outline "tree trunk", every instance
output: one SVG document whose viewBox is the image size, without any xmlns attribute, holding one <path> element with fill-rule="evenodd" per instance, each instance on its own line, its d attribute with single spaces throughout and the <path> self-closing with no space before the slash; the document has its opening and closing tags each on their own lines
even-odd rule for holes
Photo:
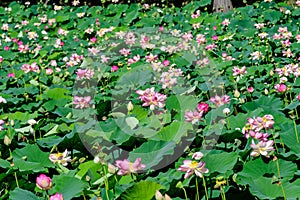
<svg viewBox="0 0 300 200">
<path fill-rule="evenodd" d="M 233 7 L 231 0 L 214 0 L 213 6 L 214 12 L 226 12 L 234 8 Z"/>
</svg>

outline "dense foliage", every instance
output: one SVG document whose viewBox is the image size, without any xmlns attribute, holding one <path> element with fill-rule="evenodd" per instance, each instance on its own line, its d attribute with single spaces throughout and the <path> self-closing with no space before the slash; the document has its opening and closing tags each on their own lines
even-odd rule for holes
<svg viewBox="0 0 300 200">
<path fill-rule="evenodd" d="M 24 5 L 14 2 L 7 7 L 0 7 L 1 24 L 0 59 L 0 179 L 0 199 L 116 199 L 242 199 L 295 199 L 300 196 L 299 166 L 298 161 L 300 156 L 298 107 L 300 98 L 299 64 L 300 40 L 299 25 L 300 8 L 268 0 L 224 13 L 210 14 L 204 11 L 210 0 L 192 1 L 181 8 L 172 6 L 163 8 L 145 4 L 111 4 L 106 8 L 99 6 L 80 6 Z"/>
</svg>

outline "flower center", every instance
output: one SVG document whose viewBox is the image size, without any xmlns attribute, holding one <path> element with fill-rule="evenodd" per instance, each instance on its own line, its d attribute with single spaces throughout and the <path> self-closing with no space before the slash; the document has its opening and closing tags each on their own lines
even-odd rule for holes
<svg viewBox="0 0 300 200">
<path fill-rule="evenodd" d="M 194 168 L 193 169 L 197 168 L 198 164 L 198 162 L 194 161 L 193 160 L 190 164 L 190 168 Z"/>
</svg>

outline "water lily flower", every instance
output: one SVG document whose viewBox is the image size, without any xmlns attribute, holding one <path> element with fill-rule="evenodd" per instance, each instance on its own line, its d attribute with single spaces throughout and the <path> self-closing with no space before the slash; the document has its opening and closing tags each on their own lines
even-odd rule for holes
<svg viewBox="0 0 300 200">
<path fill-rule="evenodd" d="M 136 173 L 140 170 L 142 170 L 147 166 L 141 163 L 141 158 L 137 158 L 134 163 L 131 162 L 127 159 L 123 160 L 116 160 L 116 165 L 119 169 L 118 173 L 116 174 L 121 175 L 127 175 L 132 173 Z"/>
<path fill-rule="evenodd" d="M 54 195 L 50 196 L 50 200 L 63 200 L 63 195 L 61 193 L 57 193 Z"/>
<path fill-rule="evenodd" d="M 194 161 L 190 160 L 184 160 L 183 162 L 184 164 L 179 167 L 178 170 L 181 171 L 186 172 L 185 176 L 184 177 L 185 179 L 188 178 L 195 173 L 198 177 L 202 178 L 204 173 L 208 173 L 210 171 L 206 168 L 205 167 L 206 163 L 201 161 L 201 162 Z"/>
<path fill-rule="evenodd" d="M 37 187 L 38 187 L 43 190 L 48 190 L 50 189 L 52 185 L 52 181 L 50 177 L 49 177 L 44 174 L 40 174 L 36 179 L 36 183 Z"/>
<path fill-rule="evenodd" d="M 274 142 L 273 140 L 270 140 L 266 142 L 264 141 L 259 141 L 256 145 L 253 139 L 252 141 L 252 144 L 250 145 L 253 150 L 250 155 L 253 156 L 257 156 L 262 155 L 266 157 L 269 157 L 269 154 L 273 151 L 275 150 L 273 146 Z"/>
</svg>

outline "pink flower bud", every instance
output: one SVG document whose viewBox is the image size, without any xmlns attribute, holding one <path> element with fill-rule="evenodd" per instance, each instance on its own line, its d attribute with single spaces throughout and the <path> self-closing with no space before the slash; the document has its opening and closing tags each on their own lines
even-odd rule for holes
<svg viewBox="0 0 300 200">
<path fill-rule="evenodd" d="M 55 193 L 57 194 L 50 196 L 50 200 L 63 200 L 63 195 L 59 193 Z"/>
<path fill-rule="evenodd" d="M 278 92 L 283 93 L 287 90 L 287 88 L 285 84 L 276 84 L 274 88 L 278 91 Z"/>
<path fill-rule="evenodd" d="M 52 182 L 51 178 L 46 176 L 45 174 L 39 174 L 41 175 L 36 178 L 36 183 L 37 187 L 38 187 L 43 190 L 49 190 L 51 188 Z"/>
<path fill-rule="evenodd" d="M 254 88 L 253 87 L 249 87 L 248 86 L 247 91 L 250 93 L 254 92 Z"/>
<path fill-rule="evenodd" d="M 199 160 L 204 156 L 203 153 L 199 152 L 195 152 L 192 157 L 193 159 L 198 160 Z"/>
<path fill-rule="evenodd" d="M 212 37 L 213 40 L 218 40 L 218 36 L 215 35 L 213 36 Z"/>
<path fill-rule="evenodd" d="M 168 60 L 164 60 L 163 63 L 164 66 L 168 66 L 170 63 L 170 61 Z"/>
<path fill-rule="evenodd" d="M 8 78 L 12 77 L 10 78 L 15 78 L 15 74 L 13 73 L 9 73 L 7 76 Z"/>
<path fill-rule="evenodd" d="M 114 72 L 116 72 L 118 70 L 118 66 L 115 65 L 111 67 L 111 71 Z"/>
<path fill-rule="evenodd" d="M 200 112 L 203 111 L 204 113 L 208 112 L 209 106 L 207 103 L 202 102 L 198 104 L 197 108 Z"/>
</svg>

